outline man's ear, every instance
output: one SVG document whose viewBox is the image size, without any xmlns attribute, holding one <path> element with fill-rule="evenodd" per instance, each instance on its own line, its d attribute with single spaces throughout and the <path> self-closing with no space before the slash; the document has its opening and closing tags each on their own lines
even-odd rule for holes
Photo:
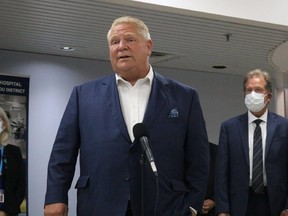
<svg viewBox="0 0 288 216">
<path fill-rule="evenodd" d="M 267 100 L 269 103 L 272 98 L 272 93 L 268 93 L 267 98 Z"/>
<path fill-rule="evenodd" d="M 152 52 L 152 49 L 153 45 L 152 40 L 148 40 L 147 43 L 147 48 L 148 52 L 147 55 L 150 56 L 151 56 Z"/>
</svg>

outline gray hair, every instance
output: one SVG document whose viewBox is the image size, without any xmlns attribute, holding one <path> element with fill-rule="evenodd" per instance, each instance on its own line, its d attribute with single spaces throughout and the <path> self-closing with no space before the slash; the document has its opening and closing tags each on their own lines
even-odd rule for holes
<svg viewBox="0 0 288 216">
<path fill-rule="evenodd" d="M 256 69 L 254 70 L 253 70 L 247 73 L 244 79 L 243 84 L 243 89 L 245 93 L 246 89 L 246 84 L 248 80 L 249 79 L 255 76 L 256 77 L 260 77 L 265 78 L 263 79 L 267 82 L 266 83 L 265 89 L 270 93 L 272 93 L 272 81 L 271 81 L 269 73 L 260 69 Z"/>
<path fill-rule="evenodd" d="M 151 38 L 148 27 L 146 25 L 143 21 L 137 18 L 129 16 L 122 16 L 124 17 L 120 17 L 116 19 L 115 19 L 110 28 L 107 34 L 107 40 L 109 43 L 109 37 L 110 39 L 112 29 L 116 26 L 122 24 L 126 23 L 130 24 L 134 24 L 136 27 L 138 33 L 146 40 L 150 40 Z"/>
</svg>

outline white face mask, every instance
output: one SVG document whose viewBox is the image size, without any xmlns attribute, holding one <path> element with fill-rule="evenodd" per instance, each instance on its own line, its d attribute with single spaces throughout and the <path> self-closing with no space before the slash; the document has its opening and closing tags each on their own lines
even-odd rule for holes
<svg viewBox="0 0 288 216">
<path fill-rule="evenodd" d="M 268 102 L 268 100 L 265 104 L 264 99 L 267 94 L 265 95 L 261 93 L 257 93 L 253 91 L 251 93 L 246 95 L 245 98 L 245 102 L 247 109 L 251 111 L 252 112 L 258 112 L 262 110 L 266 105 Z"/>
</svg>

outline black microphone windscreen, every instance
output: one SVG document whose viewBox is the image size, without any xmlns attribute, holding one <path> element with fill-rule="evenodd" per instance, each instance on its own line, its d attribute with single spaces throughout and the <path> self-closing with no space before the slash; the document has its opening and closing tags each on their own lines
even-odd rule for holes
<svg viewBox="0 0 288 216">
<path fill-rule="evenodd" d="M 136 123 L 138 124 L 134 125 L 133 129 L 133 133 L 136 140 L 143 136 L 148 137 L 148 131 L 146 125 L 142 123 Z"/>
</svg>

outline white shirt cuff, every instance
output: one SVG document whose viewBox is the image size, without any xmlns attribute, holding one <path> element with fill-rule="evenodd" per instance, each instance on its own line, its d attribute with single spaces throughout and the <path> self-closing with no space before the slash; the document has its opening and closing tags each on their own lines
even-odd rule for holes
<svg viewBox="0 0 288 216">
<path fill-rule="evenodd" d="M 197 216 L 197 210 L 191 207 L 190 208 L 191 212 L 194 212 Z"/>
</svg>

